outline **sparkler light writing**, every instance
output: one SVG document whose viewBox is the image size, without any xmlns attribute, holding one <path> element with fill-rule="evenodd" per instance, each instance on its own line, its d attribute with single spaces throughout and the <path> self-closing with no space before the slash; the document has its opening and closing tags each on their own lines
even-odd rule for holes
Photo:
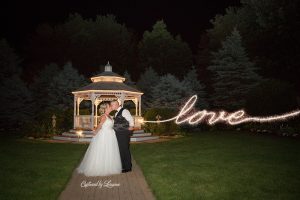
<svg viewBox="0 0 300 200">
<path fill-rule="evenodd" d="M 231 113 L 227 113 L 226 111 L 222 111 L 216 112 L 204 110 L 193 113 L 191 115 L 187 116 L 190 111 L 192 110 L 194 105 L 197 100 L 197 95 L 193 95 L 186 103 L 182 108 L 178 114 L 178 115 L 172 118 L 164 120 L 160 120 L 159 123 L 169 122 L 170 121 L 175 121 L 176 124 L 188 123 L 191 125 L 197 124 L 205 120 L 209 125 L 213 125 L 218 122 L 222 122 L 226 123 L 230 125 L 235 125 L 248 122 L 258 122 L 262 123 L 267 122 L 282 121 L 296 116 L 300 114 L 300 110 L 296 110 L 291 112 L 279 115 L 268 116 L 264 117 L 254 117 L 248 116 L 244 110 L 239 110 L 235 112 Z M 157 121 L 143 121 L 143 123 L 158 123 Z"/>
</svg>

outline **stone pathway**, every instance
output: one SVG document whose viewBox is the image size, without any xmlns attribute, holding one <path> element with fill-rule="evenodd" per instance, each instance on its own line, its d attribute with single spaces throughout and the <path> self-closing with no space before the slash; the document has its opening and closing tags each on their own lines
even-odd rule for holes
<svg viewBox="0 0 300 200">
<path fill-rule="evenodd" d="M 60 195 L 58 199 L 63 200 L 99 200 L 154 200 L 155 198 L 150 189 L 140 168 L 133 159 L 133 170 L 130 172 L 109 176 L 86 177 L 82 174 L 78 174 L 74 169 L 71 179 L 64 190 Z M 99 185 L 97 186 L 80 187 L 83 181 L 87 183 L 92 183 L 88 185 Z M 101 185 L 96 182 L 103 184 L 101 188 Z M 105 184 L 106 183 L 110 182 L 110 184 Z M 108 187 L 111 186 L 111 188 Z"/>
</svg>

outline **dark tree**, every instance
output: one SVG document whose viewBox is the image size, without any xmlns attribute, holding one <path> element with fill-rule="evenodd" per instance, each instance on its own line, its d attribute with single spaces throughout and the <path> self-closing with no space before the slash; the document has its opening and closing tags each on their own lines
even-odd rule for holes
<svg viewBox="0 0 300 200">
<path fill-rule="evenodd" d="M 74 101 L 72 91 L 81 87 L 88 84 L 88 83 L 84 76 L 79 74 L 77 70 L 73 67 L 71 62 L 67 62 L 63 67 L 63 69 L 53 78 L 48 90 L 49 94 L 49 104 L 48 106 L 55 109 L 59 109 L 66 110 L 73 107 Z"/>
<path fill-rule="evenodd" d="M 255 64 L 250 61 L 242 44 L 242 39 L 237 29 L 234 29 L 231 35 L 230 34 L 222 44 L 222 48 L 217 51 L 218 52 L 213 52 L 213 59 L 212 64 L 207 68 L 214 74 L 213 79 L 213 84 L 214 92 L 211 98 L 212 102 L 215 107 L 231 109 L 239 109 L 245 105 L 245 98 L 248 92 L 253 88 L 261 81 L 261 77 L 256 73 L 256 69 Z"/>
<path fill-rule="evenodd" d="M 139 55 L 140 67 L 144 69 L 151 66 L 156 71 L 161 75 L 165 74 L 170 73 L 182 78 L 186 68 L 187 67 L 192 65 L 192 53 L 187 43 L 183 41 L 179 35 L 175 37 L 170 34 L 167 29 L 166 25 L 163 20 L 156 22 L 153 27 L 152 31 L 145 31 L 142 40 L 139 44 Z"/>
<path fill-rule="evenodd" d="M 62 65 L 69 60 L 72 60 L 73 64 L 78 68 L 79 72 L 89 76 L 97 70 L 101 64 L 105 64 L 109 59 L 114 67 L 114 71 L 121 73 L 127 68 L 130 72 L 135 66 L 136 58 L 135 53 L 136 44 L 133 33 L 128 30 L 126 26 L 117 22 L 116 18 L 112 15 L 100 16 L 96 16 L 95 20 L 82 18 L 79 14 L 71 14 L 65 23 L 53 26 L 46 24 L 40 25 L 37 29 L 35 34 L 26 47 L 26 66 L 30 67 L 32 74 L 36 73 L 37 69 L 41 68 L 46 65 L 53 62 Z"/>
<path fill-rule="evenodd" d="M 254 60 L 264 76 L 270 78 L 274 78 L 290 82 L 300 90 L 300 59 L 300 28 L 299 5 L 299 0 L 241 0 L 241 7 L 228 7 L 224 15 L 216 15 L 212 22 L 213 28 L 208 30 L 207 34 L 209 38 L 207 48 L 211 51 L 215 51 L 220 48 L 226 36 L 230 34 L 234 27 L 237 27 L 243 37 L 244 44 L 248 51 L 250 58 Z M 200 56 L 200 62 L 205 64 L 206 60 L 201 60 Z M 206 56 L 205 51 L 204 51 L 201 55 Z"/>
<path fill-rule="evenodd" d="M 15 54 L 14 49 L 10 47 L 6 40 L 2 39 L 0 42 L 0 71 L 1 69 L 0 77 L 1 75 L 0 82 L 1 97 L 0 100 L 0 119 L 1 131 L 15 130 L 21 127 L 27 123 L 32 119 L 32 115 L 33 105 L 31 93 L 28 89 L 26 84 L 20 77 L 22 72 L 22 68 L 20 66 L 20 61 L 19 57 Z"/>
<path fill-rule="evenodd" d="M 137 83 L 137 87 L 144 93 L 142 96 L 142 104 L 144 108 L 149 108 L 153 99 L 153 87 L 157 85 L 159 83 L 160 79 L 160 78 L 157 73 L 156 73 L 152 67 L 148 67 L 143 74 L 141 74 L 140 78 Z"/>
</svg>

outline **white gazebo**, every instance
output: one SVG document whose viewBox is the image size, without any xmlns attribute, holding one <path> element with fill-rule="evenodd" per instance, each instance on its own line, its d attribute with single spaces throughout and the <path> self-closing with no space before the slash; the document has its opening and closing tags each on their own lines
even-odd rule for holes
<svg viewBox="0 0 300 200">
<path fill-rule="evenodd" d="M 125 101 L 132 101 L 135 106 L 135 113 L 132 113 L 135 121 L 135 127 L 136 129 L 130 137 L 130 141 L 135 142 L 150 140 L 154 140 L 159 138 L 159 136 L 154 136 L 150 133 L 145 133 L 141 128 L 141 124 L 143 121 L 141 114 L 141 97 L 143 93 L 137 89 L 133 87 L 129 86 L 124 83 L 125 78 L 117 74 L 112 71 L 112 67 L 108 62 L 105 68 L 104 72 L 90 78 L 92 82 L 88 85 L 78 89 L 72 92 L 74 95 L 74 120 L 73 129 L 66 132 L 64 132 L 60 135 L 54 135 L 52 139 L 59 140 L 79 142 L 90 142 L 93 137 L 93 129 L 98 125 L 100 117 L 100 113 L 98 113 L 98 108 L 102 101 L 108 101 L 117 99 L 123 106 Z M 80 114 L 80 103 L 84 100 L 91 101 L 91 113 L 88 115 L 84 115 Z"/>
<path fill-rule="evenodd" d="M 141 122 L 143 119 L 141 116 L 141 97 L 143 93 L 137 89 L 133 87 L 129 86 L 124 83 L 125 78 L 117 74 L 112 71 L 112 67 L 108 62 L 105 68 L 104 72 L 92 77 L 91 78 L 92 83 L 76 90 L 72 92 L 74 95 L 74 122 L 73 129 L 76 130 L 81 129 L 79 130 L 91 131 L 98 125 L 99 119 L 99 115 L 98 110 L 99 104 L 103 101 L 108 101 L 117 99 L 123 106 L 125 101 L 132 101 L 135 105 L 135 113 L 134 117 L 135 121 L 135 127 L 140 128 L 141 126 Z M 80 103 L 84 100 L 91 100 L 92 110 L 90 115 L 80 115 Z"/>
</svg>

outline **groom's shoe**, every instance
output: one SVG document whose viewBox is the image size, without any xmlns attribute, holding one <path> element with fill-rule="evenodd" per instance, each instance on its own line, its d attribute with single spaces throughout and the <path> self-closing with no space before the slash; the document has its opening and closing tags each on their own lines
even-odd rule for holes
<svg viewBox="0 0 300 200">
<path fill-rule="evenodd" d="M 129 172 L 132 171 L 132 169 L 125 169 L 125 170 L 122 170 L 123 173 Z M 124 172 L 123 171 L 124 171 Z"/>
</svg>

